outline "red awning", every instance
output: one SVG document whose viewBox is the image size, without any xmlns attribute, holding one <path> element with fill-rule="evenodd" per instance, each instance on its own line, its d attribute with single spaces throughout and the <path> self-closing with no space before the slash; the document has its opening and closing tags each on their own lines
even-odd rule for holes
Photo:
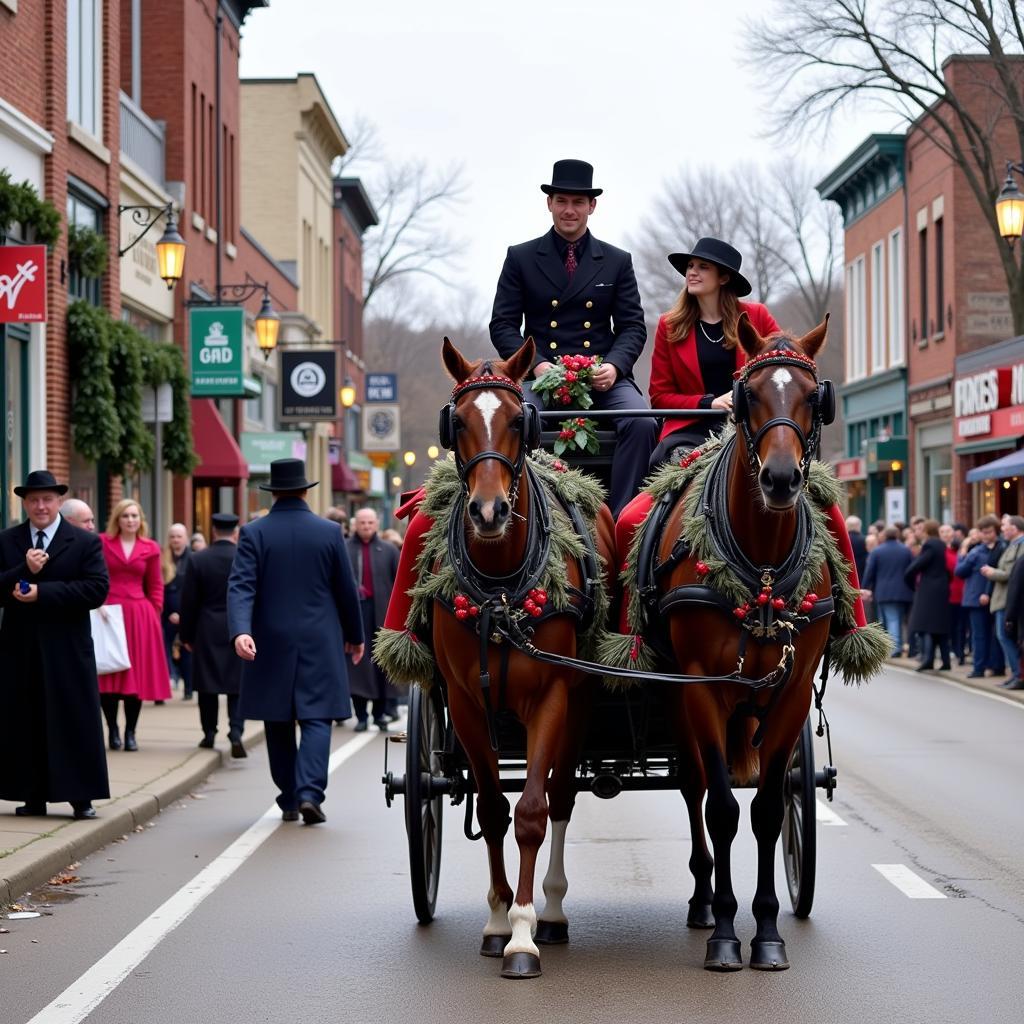
<svg viewBox="0 0 1024 1024">
<path fill-rule="evenodd" d="M 359 480 L 345 461 L 343 456 L 339 455 L 338 462 L 331 466 L 332 490 L 340 492 L 361 492 L 362 488 Z"/>
<path fill-rule="evenodd" d="M 201 462 L 192 474 L 196 479 L 211 480 L 239 481 L 248 478 L 248 466 L 236 441 L 222 420 L 212 399 L 193 399 L 191 403 L 194 445 Z"/>
</svg>

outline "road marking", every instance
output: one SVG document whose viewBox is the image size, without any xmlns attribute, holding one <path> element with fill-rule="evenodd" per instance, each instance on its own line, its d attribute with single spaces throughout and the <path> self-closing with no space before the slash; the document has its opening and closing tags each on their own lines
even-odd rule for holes
<svg viewBox="0 0 1024 1024">
<path fill-rule="evenodd" d="M 957 680 L 937 674 L 933 675 L 929 674 L 928 678 L 970 694 L 996 701 L 1005 706 L 1011 706 L 1020 711 L 1024 711 L 1024 703 L 998 693 L 989 692 L 963 683 Z M 886 663 L 886 669 L 902 673 L 919 682 L 921 681 L 921 675 L 897 665 L 893 665 Z"/>
<path fill-rule="evenodd" d="M 817 823 L 826 826 L 845 826 L 848 824 L 823 801 L 820 798 L 816 800 L 816 817 Z"/>
<path fill-rule="evenodd" d="M 904 864 L 873 864 L 872 867 L 910 899 L 947 899 L 946 895 L 928 883 Z"/>
<path fill-rule="evenodd" d="M 166 936 L 184 922 L 201 903 L 251 857 L 282 823 L 280 809 L 275 802 L 262 816 L 205 868 L 181 888 L 78 979 L 31 1019 L 27 1024 L 77 1024 L 85 1019 L 149 954 Z M 378 737 L 376 733 L 368 733 L 349 740 L 331 755 L 328 770 L 329 774 Z"/>
</svg>

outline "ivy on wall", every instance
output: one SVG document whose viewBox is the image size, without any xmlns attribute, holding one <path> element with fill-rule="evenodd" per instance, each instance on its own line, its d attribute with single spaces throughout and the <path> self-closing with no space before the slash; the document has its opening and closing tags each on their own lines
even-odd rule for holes
<svg viewBox="0 0 1024 1024">
<path fill-rule="evenodd" d="M 107 240 L 100 234 L 85 226 L 70 224 L 68 228 L 68 263 L 72 270 L 77 272 L 80 277 L 88 279 L 101 278 L 106 269 L 108 260 Z"/>
<path fill-rule="evenodd" d="M 52 202 L 40 198 L 35 188 L 27 181 L 17 184 L 12 181 L 8 171 L 0 169 L 0 237 L 5 236 L 12 225 L 21 225 L 28 240 L 51 247 L 60 236 L 61 215 Z"/>
<path fill-rule="evenodd" d="M 68 306 L 68 336 L 73 389 L 71 416 L 73 442 L 77 451 L 92 461 L 107 460 L 113 472 L 122 473 L 130 467 L 142 470 L 152 469 L 155 453 L 154 439 L 142 417 L 142 388 L 170 383 L 172 390 L 172 421 L 165 425 L 162 438 L 163 467 L 181 476 L 191 473 L 197 462 L 193 448 L 189 402 L 189 384 L 180 350 L 171 343 L 153 343 L 127 323 L 114 320 L 106 310 L 78 300 Z"/>
</svg>

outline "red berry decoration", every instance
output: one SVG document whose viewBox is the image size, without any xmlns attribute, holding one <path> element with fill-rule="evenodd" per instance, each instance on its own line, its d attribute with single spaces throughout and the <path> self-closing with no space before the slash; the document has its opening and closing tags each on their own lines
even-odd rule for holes
<svg viewBox="0 0 1024 1024">
<path fill-rule="evenodd" d="M 462 608 L 457 608 L 454 613 L 456 618 L 461 621 L 466 619 L 469 615 L 468 609 Z"/>
<path fill-rule="evenodd" d="M 702 561 L 698 561 L 695 566 L 695 571 L 697 575 L 704 576 L 708 574 L 710 570 L 707 564 Z"/>
<path fill-rule="evenodd" d="M 522 606 L 525 611 L 532 615 L 535 609 L 539 608 L 536 604 L 531 598 L 527 598 L 523 603 Z"/>
<path fill-rule="evenodd" d="M 819 598 L 816 593 L 809 593 L 805 596 L 804 600 L 812 604 L 816 603 Z"/>
<path fill-rule="evenodd" d="M 456 609 L 464 609 L 468 608 L 469 604 L 468 598 L 462 594 L 455 595 L 454 601 L 453 602 Z"/>
<path fill-rule="evenodd" d="M 470 617 L 478 617 L 480 611 L 479 606 L 471 605 L 468 610 Z"/>
<path fill-rule="evenodd" d="M 733 611 L 734 616 L 739 619 L 745 618 L 750 608 L 746 605 L 742 606 L 736 607 Z"/>
<path fill-rule="evenodd" d="M 776 610 L 782 610 L 785 606 L 785 600 L 781 598 L 774 598 L 771 603 L 772 603 L 772 607 Z"/>
<path fill-rule="evenodd" d="M 539 617 L 543 614 L 543 610 L 539 605 L 534 604 L 532 608 L 529 612 L 530 615 L 534 617 Z"/>
<path fill-rule="evenodd" d="M 767 593 L 762 592 L 758 595 L 756 599 L 756 603 L 760 606 L 764 606 L 769 602 L 770 598 Z"/>
<path fill-rule="evenodd" d="M 538 605 L 542 606 L 547 603 L 548 597 L 546 591 L 538 587 L 536 590 L 531 592 L 531 596 Z"/>
<path fill-rule="evenodd" d="M 807 600 L 803 600 L 799 606 L 799 610 L 805 614 L 811 611 L 813 607 L 813 603 Z"/>
</svg>

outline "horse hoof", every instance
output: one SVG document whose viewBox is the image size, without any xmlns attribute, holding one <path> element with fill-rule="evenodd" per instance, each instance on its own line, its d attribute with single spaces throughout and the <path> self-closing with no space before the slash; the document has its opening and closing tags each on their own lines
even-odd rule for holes
<svg viewBox="0 0 1024 1024">
<path fill-rule="evenodd" d="M 697 929 L 709 929 L 715 927 L 715 919 L 710 904 L 700 904 L 696 905 L 691 905 L 688 912 L 686 924 L 688 928 Z"/>
<path fill-rule="evenodd" d="M 757 970 L 770 971 L 780 971 L 788 969 L 790 965 L 786 955 L 785 942 L 781 940 L 776 941 L 754 940 L 751 944 L 750 967 Z"/>
<path fill-rule="evenodd" d="M 498 958 L 503 956 L 505 947 L 511 939 L 511 935 L 490 934 L 483 936 L 479 954 L 486 957 Z"/>
<path fill-rule="evenodd" d="M 712 939 L 708 940 L 704 966 L 706 970 L 726 972 L 740 970 L 743 966 L 740 943 L 738 939 Z"/>
<path fill-rule="evenodd" d="M 554 922 L 540 920 L 533 940 L 539 945 L 557 945 L 569 943 L 568 922 Z"/>
<path fill-rule="evenodd" d="M 504 956 L 501 977 L 514 980 L 535 978 L 541 975 L 540 958 L 534 954 L 523 952 L 515 952 Z"/>
</svg>

